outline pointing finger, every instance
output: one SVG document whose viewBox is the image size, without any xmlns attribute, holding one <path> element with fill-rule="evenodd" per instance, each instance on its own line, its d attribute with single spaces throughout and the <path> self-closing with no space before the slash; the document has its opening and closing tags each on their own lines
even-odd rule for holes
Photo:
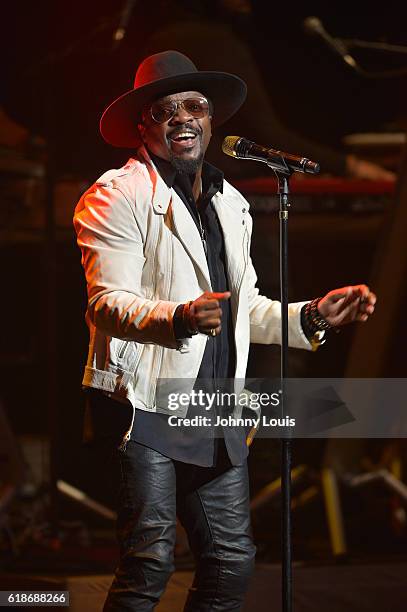
<svg viewBox="0 0 407 612">
<path fill-rule="evenodd" d="M 222 301 L 227 299 L 230 298 L 231 294 L 230 290 L 225 292 L 220 292 L 208 293 L 207 295 L 209 299 L 214 299 Z"/>
</svg>

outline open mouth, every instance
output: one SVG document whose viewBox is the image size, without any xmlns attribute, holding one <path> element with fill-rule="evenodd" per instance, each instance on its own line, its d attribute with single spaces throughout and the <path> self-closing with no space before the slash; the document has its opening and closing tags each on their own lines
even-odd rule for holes
<svg viewBox="0 0 407 612">
<path fill-rule="evenodd" d="M 198 135 L 194 132 L 187 130 L 178 133 L 170 137 L 170 141 L 183 148 L 188 148 L 193 147 L 198 140 Z"/>
</svg>

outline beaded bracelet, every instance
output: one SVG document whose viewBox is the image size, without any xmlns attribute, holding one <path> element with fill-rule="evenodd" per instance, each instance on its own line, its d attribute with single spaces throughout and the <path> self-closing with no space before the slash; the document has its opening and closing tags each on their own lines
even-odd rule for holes
<svg viewBox="0 0 407 612">
<path fill-rule="evenodd" d="M 318 310 L 318 304 L 322 298 L 319 297 L 306 304 L 305 309 L 305 318 L 311 332 L 311 333 L 315 333 L 318 331 L 324 331 L 330 329 L 331 325 L 321 316 Z"/>
</svg>

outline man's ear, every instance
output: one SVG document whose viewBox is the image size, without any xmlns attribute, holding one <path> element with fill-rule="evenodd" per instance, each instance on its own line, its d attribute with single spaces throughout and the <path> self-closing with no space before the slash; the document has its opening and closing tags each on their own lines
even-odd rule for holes
<svg viewBox="0 0 407 612">
<path fill-rule="evenodd" d="M 144 142 L 145 142 L 144 138 L 145 132 L 145 127 L 143 123 L 139 122 L 138 121 L 137 128 L 140 135 L 141 140 Z"/>
<path fill-rule="evenodd" d="M 212 136 L 213 131 L 212 128 L 212 123 L 213 115 L 209 114 L 208 116 L 209 122 L 210 135 Z"/>
</svg>

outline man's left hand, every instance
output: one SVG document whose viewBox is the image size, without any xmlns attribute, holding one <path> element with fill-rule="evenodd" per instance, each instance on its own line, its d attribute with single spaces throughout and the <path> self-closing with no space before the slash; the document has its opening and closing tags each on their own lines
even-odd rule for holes
<svg viewBox="0 0 407 612">
<path fill-rule="evenodd" d="M 318 310 L 321 316 L 333 327 L 341 326 L 354 321 L 359 321 L 364 322 L 368 320 L 369 316 L 373 314 L 377 297 L 366 285 L 358 285 L 345 287 L 331 291 L 320 300 L 318 306 Z"/>
</svg>

